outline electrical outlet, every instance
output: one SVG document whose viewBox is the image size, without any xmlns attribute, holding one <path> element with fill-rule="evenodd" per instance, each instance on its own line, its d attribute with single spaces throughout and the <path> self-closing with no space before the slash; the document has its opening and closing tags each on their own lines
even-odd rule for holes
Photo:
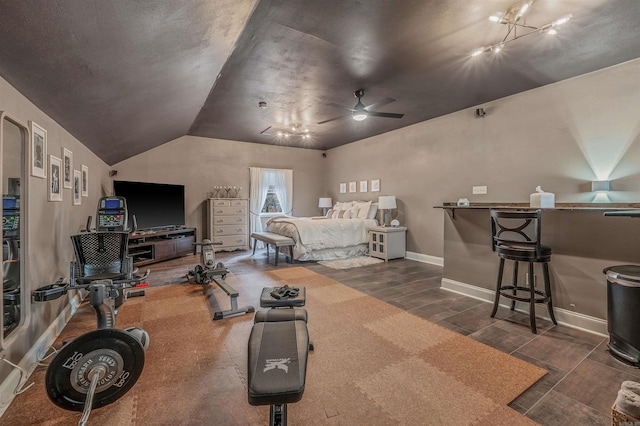
<svg viewBox="0 0 640 426">
<path fill-rule="evenodd" d="M 472 189 L 472 193 L 475 194 L 487 194 L 487 186 L 473 186 Z"/>
</svg>

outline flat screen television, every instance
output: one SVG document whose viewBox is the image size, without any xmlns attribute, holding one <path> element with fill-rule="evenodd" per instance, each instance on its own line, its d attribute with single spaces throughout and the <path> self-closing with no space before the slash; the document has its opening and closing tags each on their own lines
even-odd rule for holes
<svg viewBox="0 0 640 426">
<path fill-rule="evenodd" d="M 116 196 L 123 196 L 126 200 L 129 213 L 129 225 L 133 226 L 132 216 L 136 215 L 137 230 L 164 229 L 185 226 L 184 185 L 123 181 L 114 181 L 114 191 Z"/>
</svg>

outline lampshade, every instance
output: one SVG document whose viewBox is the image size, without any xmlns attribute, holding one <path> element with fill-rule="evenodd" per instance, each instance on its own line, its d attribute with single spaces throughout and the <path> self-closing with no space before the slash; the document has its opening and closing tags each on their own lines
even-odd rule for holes
<svg viewBox="0 0 640 426">
<path fill-rule="evenodd" d="M 396 196 L 380 196 L 378 200 L 378 208 L 381 209 L 393 209 L 397 208 L 396 200 Z"/>
<path fill-rule="evenodd" d="M 332 199 L 330 198 L 319 198 L 319 207 L 322 208 L 328 208 L 332 207 Z"/>
</svg>

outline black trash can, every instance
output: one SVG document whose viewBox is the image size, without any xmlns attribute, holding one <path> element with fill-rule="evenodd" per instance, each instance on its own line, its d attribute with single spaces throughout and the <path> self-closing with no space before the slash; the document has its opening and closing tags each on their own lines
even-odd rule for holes
<svg viewBox="0 0 640 426">
<path fill-rule="evenodd" d="M 620 265 L 606 268 L 603 270 L 607 278 L 607 306 L 609 342 L 608 346 L 611 354 L 617 359 L 627 364 L 640 368 L 640 266 L 634 265 Z"/>
</svg>

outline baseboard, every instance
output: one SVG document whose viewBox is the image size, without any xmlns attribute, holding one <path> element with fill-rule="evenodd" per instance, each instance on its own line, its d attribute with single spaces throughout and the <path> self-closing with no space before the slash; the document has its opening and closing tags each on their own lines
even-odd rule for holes
<svg viewBox="0 0 640 426">
<path fill-rule="evenodd" d="M 47 352 L 49 348 L 62 331 L 77 309 L 82 300 L 79 293 L 71 299 L 69 304 L 65 308 L 56 318 L 17 364 L 26 374 L 26 377 L 21 377 L 20 369 L 14 368 L 3 381 L 0 385 L 0 417 L 2 416 L 15 397 L 14 391 L 20 386 L 25 387 L 28 379 Z"/>
<path fill-rule="evenodd" d="M 441 257 L 432 256 L 414 252 L 406 251 L 405 256 L 406 259 L 432 264 L 438 266 L 444 266 L 444 259 Z"/>
<path fill-rule="evenodd" d="M 607 327 L 607 321 L 605 320 L 560 308 L 554 308 L 554 314 L 558 323 L 570 327 L 583 330 L 592 333 L 604 336 L 608 336 Z M 495 292 L 490 290 L 454 280 L 443 278 L 441 284 L 441 288 L 450 291 L 490 303 L 493 303 Z M 549 316 L 543 315 L 537 315 L 542 318 L 550 320 Z M 509 308 L 509 305 L 501 303 L 502 306 Z M 523 310 L 515 309 L 520 312 L 527 313 Z"/>
</svg>

